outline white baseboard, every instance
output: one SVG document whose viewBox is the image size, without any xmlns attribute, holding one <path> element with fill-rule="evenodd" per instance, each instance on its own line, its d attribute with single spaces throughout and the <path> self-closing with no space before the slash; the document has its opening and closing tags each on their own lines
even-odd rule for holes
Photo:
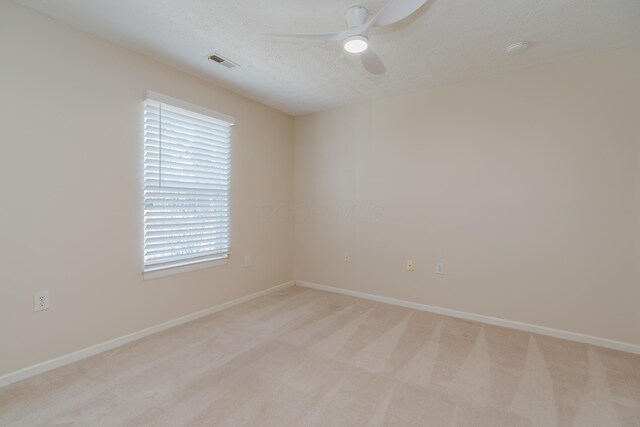
<svg viewBox="0 0 640 427">
<path fill-rule="evenodd" d="M 444 315 L 519 330 L 603 347 L 636 354 L 640 354 L 640 345 L 631 344 L 593 336 L 514 321 L 439 307 L 402 300 L 370 294 L 352 290 L 323 285 L 310 282 L 296 280 L 295 284 L 299 286 L 319 290 L 342 294 L 369 300 L 391 304 L 395 305 Z"/>
<path fill-rule="evenodd" d="M 169 321 L 120 337 L 95 345 L 40 363 L 0 376 L 0 387 L 8 385 L 48 371 L 103 352 L 153 334 L 200 318 L 220 311 L 253 299 L 269 294 L 294 285 L 295 281 L 291 281 L 224 303 Z"/>
</svg>

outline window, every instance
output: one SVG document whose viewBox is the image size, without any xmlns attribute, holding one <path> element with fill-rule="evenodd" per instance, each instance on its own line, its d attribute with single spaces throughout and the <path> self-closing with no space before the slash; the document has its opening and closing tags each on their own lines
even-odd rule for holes
<svg viewBox="0 0 640 427">
<path fill-rule="evenodd" d="M 158 94 L 148 92 L 144 107 L 144 269 L 145 273 L 181 266 L 186 266 L 226 259 L 230 252 L 230 208 L 229 204 L 231 129 L 233 118 Z"/>
</svg>

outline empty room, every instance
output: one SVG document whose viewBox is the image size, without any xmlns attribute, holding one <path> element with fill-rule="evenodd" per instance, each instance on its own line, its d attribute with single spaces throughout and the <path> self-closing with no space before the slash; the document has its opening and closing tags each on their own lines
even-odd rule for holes
<svg viewBox="0 0 640 427">
<path fill-rule="evenodd" d="M 640 0 L 230 0 L 0 0 L 0 181 L 0 426 L 560 426 L 640 426 Z"/>
</svg>

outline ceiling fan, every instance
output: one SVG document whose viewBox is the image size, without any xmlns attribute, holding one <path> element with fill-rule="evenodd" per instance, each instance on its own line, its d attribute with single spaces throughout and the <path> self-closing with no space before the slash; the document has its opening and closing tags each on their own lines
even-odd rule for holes
<svg viewBox="0 0 640 427">
<path fill-rule="evenodd" d="M 365 7 L 355 6 L 348 8 L 345 13 L 348 29 L 337 33 L 285 34 L 269 34 L 273 36 L 278 37 L 341 41 L 345 50 L 350 53 L 359 54 L 364 68 L 371 73 L 376 75 L 386 73 L 386 68 L 381 58 L 369 48 L 369 29 L 393 24 L 406 18 L 415 12 L 429 0 L 389 0 L 382 7 L 368 22 L 367 17 L 370 13 Z"/>
</svg>

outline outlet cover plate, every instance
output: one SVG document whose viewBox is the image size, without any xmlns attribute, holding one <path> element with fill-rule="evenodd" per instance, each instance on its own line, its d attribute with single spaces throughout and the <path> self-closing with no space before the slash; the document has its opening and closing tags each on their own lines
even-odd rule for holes
<svg viewBox="0 0 640 427">
<path fill-rule="evenodd" d="M 33 293 L 34 312 L 45 310 L 50 308 L 50 300 L 48 291 L 41 291 Z"/>
</svg>

